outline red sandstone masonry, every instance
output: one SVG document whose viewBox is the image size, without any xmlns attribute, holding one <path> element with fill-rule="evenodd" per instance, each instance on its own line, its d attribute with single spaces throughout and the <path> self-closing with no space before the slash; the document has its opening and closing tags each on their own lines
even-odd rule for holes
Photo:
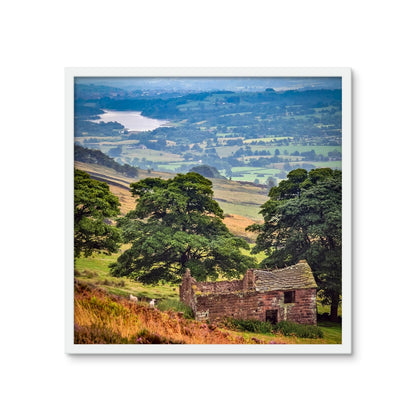
<svg viewBox="0 0 416 416">
<path fill-rule="evenodd" d="M 314 289 L 296 291 L 297 301 L 292 304 L 284 304 L 284 291 L 275 291 L 261 294 L 253 290 L 247 292 L 223 294 L 212 294 L 196 296 L 196 310 L 195 312 L 197 319 L 208 319 L 213 320 L 222 318 L 228 316 L 238 319 L 254 319 L 262 321 L 266 321 L 266 310 L 276 310 L 278 315 L 278 321 L 286 320 L 298 323 L 316 325 L 316 290 Z"/>
<path fill-rule="evenodd" d="M 243 279 L 243 290 L 247 290 L 254 289 L 255 285 L 255 278 L 254 271 L 253 269 L 249 269 L 246 273 Z"/>
<path fill-rule="evenodd" d="M 182 283 L 179 287 L 180 301 L 191 307 L 195 314 L 196 306 L 195 296 L 193 288 L 196 284 L 196 280 L 191 276 L 189 269 L 188 268 L 183 277 Z"/>
<path fill-rule="evenodd" d="M 266 311 L 276 311 L 278 321 L 286 320 L 303 324 L 317 325 L 316 299 L 316 288 L 295 289 L 295 303 L 284 303 L 284 290 L 278 290 L 259 292 L 255 288 L 256 280 L 253 270 L 249 270 L 242 280 L 214 282 L 196 282 L 188 270 L 180 287 L 180 300 L 191 307 L 197 320 L 211 320 L 220 319 L 226 316 L 242 319 L 254 319 L 262 321 L 266 321 Z"/>
<path fill-rule="evenodd" d="M 234 280 L 232 281 L 206 282 L 196 282 L 196 287 L 195 291 L 205 292 L 210 293 L 227 293 L 237 291 L 241 291 L 243 288 L 243 281 L 239 280 Z"/>
</svg>

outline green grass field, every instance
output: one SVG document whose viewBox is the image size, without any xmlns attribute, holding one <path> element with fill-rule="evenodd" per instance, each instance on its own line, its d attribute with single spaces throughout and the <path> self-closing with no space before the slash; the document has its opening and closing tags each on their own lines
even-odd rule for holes
<svg viewBox="0 0 416 416">
<path fill-rule="evenodd" d="M 318 168 L 326 168 L 337 169 L 341 170 L 342 168 L 342 161 L 322 161 L 320 162 L 313 162 L 314 165 Z"/>
<path fill-rule="evenodd" d="M 253 182 L 257 179 L 260 184 L 266 184 L 268 177 L 273 177 L 276 181 L 277 184 L 280 180 L 276 176 L 281 170 L 277 168 L 248 167 L 232 167 L 232 175 L 233 173 L 232 179 L 236 181 L 242 181 Z"/>
<path fill-rule="evenodd" d="M 76 260 L 75 265 L 76 274 L 82 274 L 75 277 L 79 280 L 90 282 L 104 289 L 108 292 L 114 294 L 127 297 L 131 294 L 135 296 L 140 300 L 157 299 L 166 299 L 179 300 L 179 291 L 177 285 L 164 284 L 152 285 L 145 285 L 127 278 L 116 278 L 111 276 L 109 268 L 109 264 L 116 261 L 119 254 L 113 254 L 109 256 L 102 254 L 96 254 L 88 258 L 80 258 Z"/>
<path fill-rule="evenodd" d="M 255 220 L 260 220 L 263 218 L 259 213 L 259 206 L 253 205 L 234 204 L 232 203 L 222 201 L 218 201 L 221 208 L 224 212 L 224 214 L 234 214 L 243 216 Z"/>
<path fill-rule="evenodd" d="M 251 251 L 255 244 L 254 243 L 250 243 L 252 244 L 249 244 L 250 248 L 249 250 L 241 249 L 241 252 L 246 255 L 250 255 L 254 257 L 258 263 L 258 264 L 263 260 L 266 258 L 266 254 L 263 252 L 253 255 L 251 252 Z"/>
</svg>

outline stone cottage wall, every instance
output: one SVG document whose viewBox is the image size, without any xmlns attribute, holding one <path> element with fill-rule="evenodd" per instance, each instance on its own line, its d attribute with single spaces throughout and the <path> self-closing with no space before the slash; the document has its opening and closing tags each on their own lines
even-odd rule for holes
<svg viewBox="0 0 416 416">
<path fill-rule="evenodd" d="M 254 319 L 266 322 L 266 311 L 275 311 L 277 321 L 290 321 L 303 324 L 316 325 L 317 321 L 316 300 L 316 289 L 295 289 L 295 303 L 284 303 L 284 291 L 277 291 L 259 292 L 254 289 L 254 277 L 247 273 L 243 280 L 215 282 L 197 282 L 188 272 L 184 275 L 180 291 L 180 300 L 191 307 L 197 320 L 216 320 L 227 316 L 239 319 Z"/>
<path fill-rule="evenodd" d="M 196 308 L 196 302 L 195 297 L 194 288 L 196 288 L 196 281 L 191 275 L 189 270 L 187 270 L 182 279 L 182 283 L 179 287 L 179 291 L 180 301 L 191 307 L 191 308 L 195 314 Z"/>
<path fill-rule="evenodd" d="M 191 307 L 196 317 L 197 315 L 197 300 L 201 295 L 205 296 L 221 294 L 226 294 L 234 292 L 241 292 L 243 287 L 243 281 L 241 280 L 210 282 L 198 282 L 193 278 L 188 270 L 183 277 L 182 282 L 179 288 L 180 300 Z"/>
<path fill-rule="evenodd" d="M 196 296 L 196 310 L 195 318 L 198 320 L 213 320 L 220 319 L 226 316 L 241 319 L 257 319 L 258 314 L 256 310 L 258 306 L 257 294 L 255 291 L 247 292 L 240 291 L 242 292 L 236 292 L 224 294 L 209 294 Z"/>
<path fill-rule="evenodd" d="M 295 290 L 295 303 L 284 303 L 284 291 L 274 291 L 263 293 L 256 292 L 255 290 L 230 293 L 226 294 L 217 294 L 195 295 L 195 317 L 199 320 L 211 320 L 220 319 L 226 316 L 232 317 L 238 319 L 255 319 L 261 321 L 266 321 L 266 311 L 271 310 L 276 311 L 276 317 L 278 322 L 285 320 L 303 324 L 316 325 L 317 321 L 316 308 L 316 289 Z"/>
<path fill-rule="evenodd" d="M 195 287 L 195 292 L 208 293 L 227 293 L 231 292 L 240 291 L 243 289 L 243 280 L 231 280 L 233 281 L 228 281 L 206 282 L 196 282 Z"/>
<path fill-rule="evenodd" d="M 317 325 L 316 293 L 316 289 L 299 289 L 295 291 L 295 303 L 291 306 L 287 308 L 286 316 L 286 320 L 302 324 Z M 290 304 L 283 304 L 283 306 L 288 305 L 292 305 Z"/>
<path fill-rule="evenodd" d="M 255 282 L 256 278 L 254 274 L 254 270 L 252 269 L 248 269 L 243 279 L 243 290 L 247 290 L 254 289 L 255 285 Z"/>
</svg>

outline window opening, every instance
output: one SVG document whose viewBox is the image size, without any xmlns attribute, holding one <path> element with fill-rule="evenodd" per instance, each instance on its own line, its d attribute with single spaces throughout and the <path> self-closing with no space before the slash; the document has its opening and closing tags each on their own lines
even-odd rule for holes
<svg viewBox="0 0 416 416">
<path fill-rule="evenodd" d="M 288 292 L 284 292 L 284 303 L 294 303 L 295 301 L 295 291 L 286 291 Z"/>
</svg>

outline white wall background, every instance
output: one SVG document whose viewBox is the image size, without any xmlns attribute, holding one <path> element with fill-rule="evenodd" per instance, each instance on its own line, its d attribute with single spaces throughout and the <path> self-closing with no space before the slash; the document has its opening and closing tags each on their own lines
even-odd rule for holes
<svg viewBox="0 0 416 416">
<path fill-rule="evenodd" d="M 413 195 L 415 137 L 414 18 L 410 1 L 380 2 L 347 1 L 187 1 L 70 1 L 5 1 L 1 11 L 0 122 L 1 140 L 1 219 L 0 376 L 3 381 L 1 406 L 7 415 L 40 414 L 45 415 L 182 414 L 306 414 L 311 415 L 408 414 L 413 405 L 414 339 L 414 300 L 416 274 L 413 266 L 415 225 Z M 64 70 L 65 66 L 160 66 L 353 67 L 353 164 L 354 171 L 353 302 L 353 356 L 243 356 L 67 356 L 63 353 L 64 293 Z"/>
</svg>

